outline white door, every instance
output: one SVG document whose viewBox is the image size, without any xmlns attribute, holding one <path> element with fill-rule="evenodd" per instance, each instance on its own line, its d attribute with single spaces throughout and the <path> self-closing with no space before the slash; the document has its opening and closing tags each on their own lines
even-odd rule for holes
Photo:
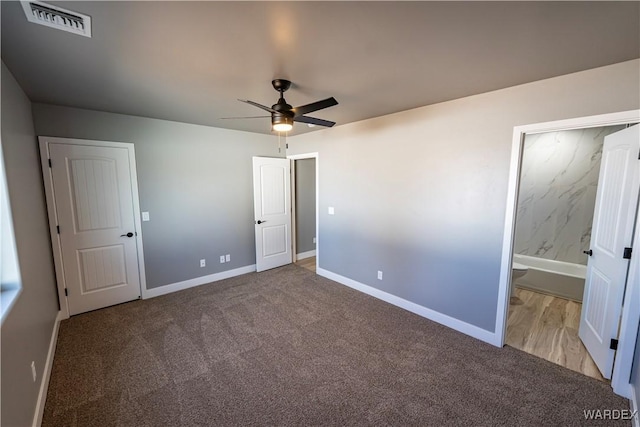
<svg viewBox="0 0 640 427">
<path fill-rule="evenodd" d="M 610 348 L 611 339 L 617 339 L 620 315 L 628 268 L 629 260 L 624 258 L 625 247 L 630 249 L 637 207 L 640 182 L 640 126 L 637 125 L 607 136 L 604 141 L 591 240 L 591 255 L 588 261 L 587 272 L 579 332 L 579 336 L 604 377 L 611 378 L 615 351 Z"/>
<path fill-rule="evenodd" d="M 122 148 L 51 143 L 49 149 L 64 274 L 69 312 L 72 315 L 140 298 L 140 284 L 135 233 L 132 184 L 128 149 Z"/>
<path fill-rule="evenodd" d="M 258 272 L 292 263 L 291 229 L 290 161 L 288 159 L 274 158 L 253 157 L 254 203 L 256 250 L 256 268 Z"/>
</svg>

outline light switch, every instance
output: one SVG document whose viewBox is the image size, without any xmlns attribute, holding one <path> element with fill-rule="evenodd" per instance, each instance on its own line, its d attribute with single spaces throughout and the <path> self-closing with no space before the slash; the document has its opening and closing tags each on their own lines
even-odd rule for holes
<svg viewBox="0 0 640 427">
<path fill-rule="evenodd" d="M 150 221 L 149 212 L 142 212 L 142 221 Z"/>
<path fill-rule="evenodd" d="M 335 214 L 334 207 L 328 207 L 328 213 L 329 215 L 333 215 Z"/>
</svg>

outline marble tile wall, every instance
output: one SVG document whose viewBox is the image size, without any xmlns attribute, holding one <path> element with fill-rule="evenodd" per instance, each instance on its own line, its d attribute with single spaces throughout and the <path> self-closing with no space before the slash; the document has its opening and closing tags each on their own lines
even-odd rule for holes
<svg viewBox="0 0 640 427">
<path fill-rule="evenodd" d="M 581 252 L 589 248 L 591 231 L 603 141 L 605 136 L 624 128 L 624 126 L 604 127 L 529 135 L 525 137 L 516 223 L 515 253 L 549 259 L 587 265 L 587 256 Z"/>
</svg>

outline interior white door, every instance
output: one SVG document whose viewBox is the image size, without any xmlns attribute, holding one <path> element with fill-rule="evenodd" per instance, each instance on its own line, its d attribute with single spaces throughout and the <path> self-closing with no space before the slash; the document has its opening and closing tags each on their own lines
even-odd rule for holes
<svg viewBox="0 0 640 427">
<path fill-rule="evenodd" d="M 620 316 L 628 268 L 629 260 L 624 258 L 625 248 L 631 247 L 640 183 L 640 126 L 636 125 L 610 135 L 605 138 L 599 177 L 591 240 L 591 253 L 587 266 L 587 273 L 579 331 L 579 336 L 604 377 L 611 378 L 615 351 L 610 348 L 611 339 L 617 339 Z"/>
<path fill-rule="evenodd" d="M 288 159 L 275 158 L 253 157 L 254 203 L 256 250 L 256 268 L 258 272 L 292 263 L 291 232 L 291 212 L 290 171 L 290 163 Z"/>
<path fill-rule="evenodd" d="M 53 143 L 49 145 L 53 183 L 69 314 L 72 315 L 140 298 L 140 283 L 135 232 L 134 213 L 129 151 L 123 148 Z"/>
</svg>

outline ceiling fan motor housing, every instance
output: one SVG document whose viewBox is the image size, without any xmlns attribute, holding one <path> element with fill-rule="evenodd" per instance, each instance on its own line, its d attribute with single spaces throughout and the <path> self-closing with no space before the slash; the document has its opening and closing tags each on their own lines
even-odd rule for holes
<svg viewBox="0 0 640 427">
<path fill-rule="evenodd" d="M 291 82 L 280 79 L 272 80 L 273 87 L 280 92 L 280 97 L 276 104 L 272 105 L 272 109 L 277 112 L 272 112 L 272 127 L 279 124 L 284 124 L 293 125 L 294 112 L 292 111 L 293 107 L 287 103 L 283 96 L 283 92 L 287 90 L 290 86 Z"/>
<path fill-rule="evenodd" d="M 293 107 L 289 104 L 286 101 L 283 97 L 281 97 L 276 104 L 272 105 L 272 109 L 283 115 L 291 116 L 292 117 L 294 116 L 294 112 L 292 111 Z M 273 113 L 271 114 L 275 114 L 277 113 Z"/>
<path fill-rule="evenodd" d="M 284 124 L 293 125 L 293 114 L 289 115 L 290 114 L 276 113 L 272 113 L 272 126 L 274 126 L 280 124 Z"/>
</svg>

